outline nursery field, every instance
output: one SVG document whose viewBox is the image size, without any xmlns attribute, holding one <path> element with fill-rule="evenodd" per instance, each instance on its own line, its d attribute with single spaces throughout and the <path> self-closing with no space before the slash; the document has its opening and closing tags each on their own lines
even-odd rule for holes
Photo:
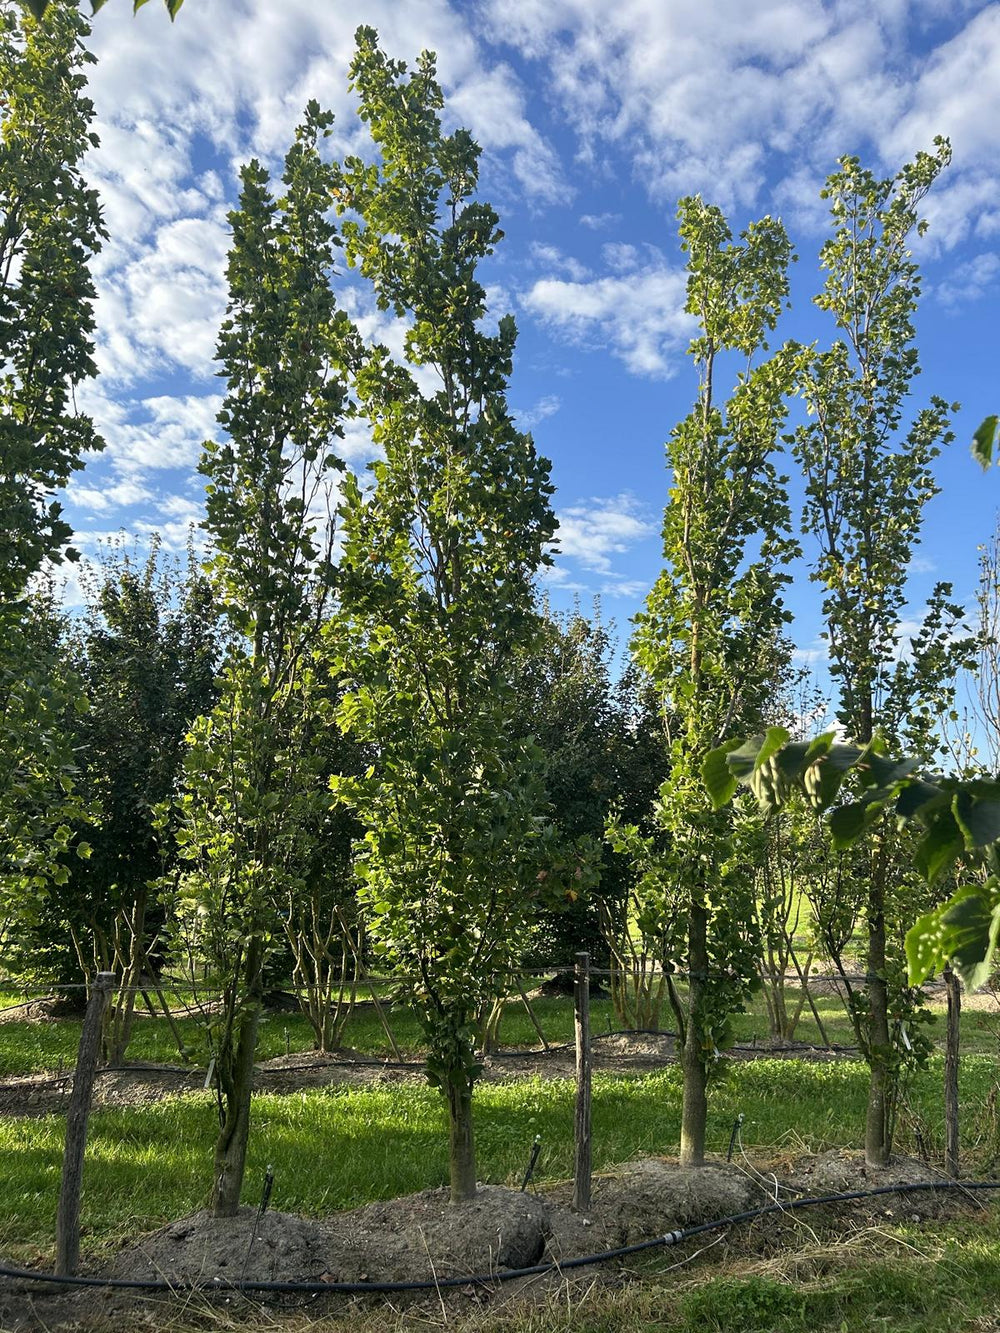
<svg viewBox="0 0 1000 1333">
<path fill-rule="evenodd" d="M 558 1296 L 547 1290 L 470 1310 L 470 1303 L 325 1312 L 324 1328 L 349 1317 L 352 1328 L 386 1329 L 444 1324 L 523 1333 L 553 1329 L 839 1329 L 865 1325 L 886 1330 L 988 1328 L 984 1313 L 1000 1301 L 1000 1253 L 992 1207 L 959 1201 L 923 1218 L 891 1199 L 888 1206 L 730 1229 L 678 1254 L 633 1260 L 608 1279 L 569 1282 Z M 408 1068 L 394 1062 L 376 1013 L 362 1008 L 353 1017 L 343 1053 L 314 1056 L 308 1026 L 298 1014 L 271 1013 L 262 1026 L 244 1199 L 256 1205 L 267 1165 L 275 1173 L 271 1209 L 316 1218 L 445 1185 L 449 1175 L 444 1103 L 422 1078 L 417 1027 L 406 1012 L 393 1006 L 390 1025 Z M 200 1088 L 205 1062 L 175 1090 L 168 1073 L 182 1067 L 167 1020 L 142 1016 L 129 1053 L 135 1071 L 99 1076 L 88 1139 L 82 1241 L 85 1272 L 111 1261 L 120 1247 L 204 1206 L 218 1121 L 215 1094 Z M 851 1051 L 766 1050 L 766 1016 L 757 1002 L 737 1020 L 737 1050 L 723 1060 L 710 1097 L 708 1148 L 713 1160 L 725 1160 L 738 1115 L 743 1119 L 732 1162 L 764 1196 L 772 1181 L 807 1156 L 857 1148 L 865 1109 L 868 1069 Z M 6 1261 L 42 1269 L 50 1266 L 64 1129 L 62 1102 L 37 1097 L 72 1066 L 81 1023 L 72 1018 L 17 1017 L 23 998 L 7 991 L 8 1018 L 0 1026 L 0 1157 L 5 1164 L 0 1192 L 0 1250 Z M 572 1172 L 574 1086 L 559 1046 L 572 1040 L 573 1010 L 569 998 L 532 995 L 531 1008 L 554 1050 L 546 1057 L 523 1003 L 511 1003 L 476 1097 L 480 1180 L 517 1190 L 537 1135 L 542 1145 L 531 1188 L 543 1198 L 564 1196 Z M 682 1081 L 666 1041 L 602 1037 L 614 1024 L 608 1000 L 594 998 L 592 1012 L 598 1069 L 593 1092 L 594 1167 L 598 1185 L 633 1161 L 674 1155 L 679 1136 Z M 964 1173 L 980 1178 L 992 1174 L 998 1151 L 995 1013 L 983 1002 L 963 1013 L 962 1142 Z M 896 1127 L 900 1157 L 939 1164 L 943 1153 L 942 1058 L 935 1055 L 909 1082 Z M 162 1328 L 228 1327 L 227 1321 L 303 1330 L 320 1314 L 243 1301 L 244 1311 L 202 1309 L 195 1299 L 156 1315 Z M 822 995 L 816 1004 L 830 1040 L 850 1047 L 849 1025 L 836 995 Z M 195 1051 L 196 1019 L 177 1017 L 178 1030 Z M 820 1040 L 804 1019 L 798 1040 Z"/>
</svg>

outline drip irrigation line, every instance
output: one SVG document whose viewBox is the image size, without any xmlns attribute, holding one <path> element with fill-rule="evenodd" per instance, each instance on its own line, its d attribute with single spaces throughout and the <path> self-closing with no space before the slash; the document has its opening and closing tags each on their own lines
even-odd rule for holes
<svg viewBox="0 0 1000 1333">
<path fill-rule="evenodd" d="M 1000 1189 L 1000 1181 L 937 1181 L 890 1185 L 867 1190 L 834 1193 L 768 1204 L 638 1242 L 587 1255 L 514 1269 L 425 1280 L 373 1282 L 271 1281 L 232 1281 L 223 1279 L 201 1282 L 65 1276 L 0 1266 L 0 1277 L 29 1282 L 84 1288 L 90 1287 L 175 1293 L 199 1293 L 290 1292 L 314 1295 L 334 1293 L 354 1294 L 429 1291 L 473 1285 L 482 1286 L 524 1278 L 562 1273 L 571 1269 L 594 1266 L 654 1249 L 674 1247 L 694 1237 L 775 1214 L 785 1214 L 805 1208 L 853 1202 L 883 1196 L 956 1189 L 969 1193 Z"/>
</svg>

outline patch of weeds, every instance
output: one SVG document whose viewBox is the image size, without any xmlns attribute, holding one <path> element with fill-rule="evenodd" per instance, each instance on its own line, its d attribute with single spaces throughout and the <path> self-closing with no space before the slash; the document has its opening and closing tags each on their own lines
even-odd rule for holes
<svg viewBox="0 0 1000 1333">
<path fill-rule="evenodd" d="M 693 1333 L 768 1333 L 772 1330 L 799 1326 L 805 1313 L 807 1297 L 801 1290 L 787 1283 L 761 1275 L 754 1275 L 744 1279 L 722 1278 L 713 1279 L 685 1295 L 681 1302 L 682 1328 Z"/>
</svg>

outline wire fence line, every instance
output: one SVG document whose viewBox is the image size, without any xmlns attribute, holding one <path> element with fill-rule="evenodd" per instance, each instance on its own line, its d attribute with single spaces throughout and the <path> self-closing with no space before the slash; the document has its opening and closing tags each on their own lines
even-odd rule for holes
<svg viewBox="0 0 1000 1333">
<path fill-rule="evenodd" d="M 184 982 L 162 976 L 128 986 L 115 984 L 113 988 L 117 993 L 139 994 L 150 991 L 166 990 L 176 993 L 201 993 L 215 990 L 221 994 L 224 988 L 209 982 Z M 51 998 L 53 992 L 89 991 L 93 983 L 89 981 L 24 985 L 13 979 L 0 977 L 0 989 L 13 994 Z M 422 984 L 426 979 L 420 975 L 407 973 L 365 974 L 358 978 L 335 979 L 335 986 L 363 988 L 372 985 Z M 693 974 L 686 970 L 650 968 L 645 971 L 590 967 L 590 978 L 601 977 L 627 979 L 637 976 L 653 981 L 661 976 L 685 981 Z M 501 971 L 493 975 L 498 978 L 538 979 L 572 973 L 575 969 L 574 963 Z M 812 972 L 807 973 L 807 982 L 865 984 L 875 979 L 871 973 Z M 756 979 L 763 982 L 783 981 L 790 986 L 801 985 L 801 978 L 794 970 L 782 974 L 759 972 Z M 309 994 L 322 987 L 284 984 L 267 989 L 272 994 Z M 708 971 L 695 974 L 701 979 L 737 979 L 737 974 L 731 971 Z M 23 1003 L 8 1008 L 24 1007 L 34 1001 Z"/>
</svg>

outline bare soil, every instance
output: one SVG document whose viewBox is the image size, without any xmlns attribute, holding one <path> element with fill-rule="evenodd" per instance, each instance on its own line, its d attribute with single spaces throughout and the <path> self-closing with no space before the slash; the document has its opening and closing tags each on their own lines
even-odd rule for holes
<svg viewBox="0 0 1000 1333">
<path fill-rule="evenodd" d="M 924 1164 L 900 1158 L 884 1171 L 869 1172 L 860 1153 L 837 1152 L 745 1167 L 718 1161 L 693 1169 L 659 1158 L 641 1160 L 595 1180 L 593 1207 L 584 1215 L 571 1210 L 567 1186 L 530 1194 L 483 1185 L 472 1202 L 452 1207 L 444 1190 L 433 1190 L 319 1219 L 244 1209 L 233 1219 L 213 1219 L 202 1211 L 174 1222 L 134 1242 L 120 1252 L 104 1275 L 206 1285 L 218 1280 L 341 1282 L 415 1281 L 435 1284 L 445 1278 L 470 1276 L 470 1283 L 391 1299 L 427 1304 L 536 1298 L 571 1281 L 621 1282 L 627 1274 L 620 1261 L 498 1285 L 490 1279 L 499 1272 L 591 1255 L 748 1210 L 779 1199 L 934 1180 L 934 1173 Z M 0 1279 L 0 1329 L 103 1330 L 165 1325 L 161 1316 L 191 1296 L 151 1297 L 137 1293 L 93 1289 L 71 1292 Z M 846 1226 L 850 1217 L 915 1219 L 980 1206 L 979 1201 L 929 1194 L 890 1194 L 866 1202 L 819 1209 L 832 1226 Z M 248 1297 L 216 1290 L 204 1298 L 235 1311 L 243 1302 L 249 1314 L 255 1303 L 282 1304 L 282 1295 Z M 318 1312 L 344 1313 L 357 1298 L 334 1292 L 304 1299 Z M 769 1245 L 767 1226 L 750 1231 L 751 1244 Z M 368 1306 L 382 1298 L 365 1296 Z M 691 1254 L 691 1241 L 679 1253 Z"/>
</svg>

